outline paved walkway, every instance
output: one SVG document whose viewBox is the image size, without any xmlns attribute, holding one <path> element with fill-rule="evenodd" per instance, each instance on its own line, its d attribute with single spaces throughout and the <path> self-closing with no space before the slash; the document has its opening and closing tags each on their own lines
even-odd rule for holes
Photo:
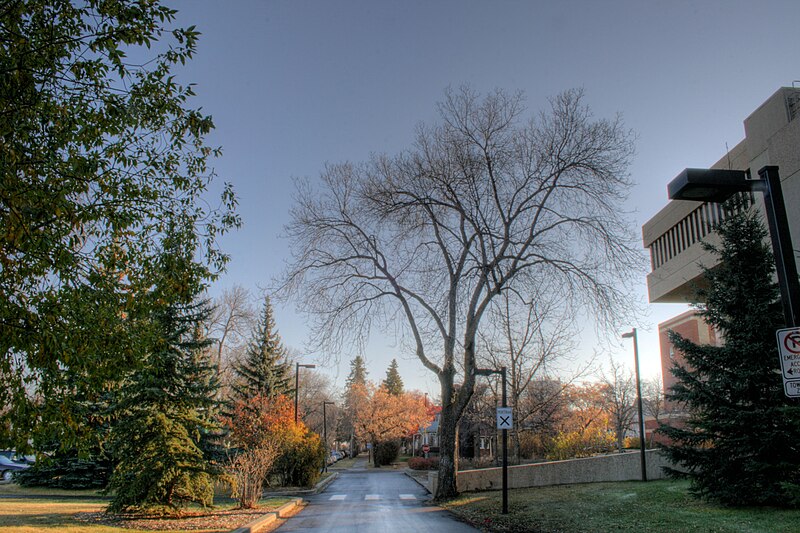
<svg viewBox="0 0 800 533">
<path fill-rule="evenodd" d="M 473 533 L 477 530 L 455 519 L 450 513 L 430 503 L 430 494 L 402 471 L 386 468 L 376 469 L 367 464 L 366 458 L 358 458 L 350 469 L 340 471 L 339 477 L 322 493 L 307 498 L 308 506 L 301 512 L 288 520 L 280 529 L 280 533 L 297 532 L 351 533 L 355 532 L 404 533 L 414 532 L 457 533 Z"/>
</svg>

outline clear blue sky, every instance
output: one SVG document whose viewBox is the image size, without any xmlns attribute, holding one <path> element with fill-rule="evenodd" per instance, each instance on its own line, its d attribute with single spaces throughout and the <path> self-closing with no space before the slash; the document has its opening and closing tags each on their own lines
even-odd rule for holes
<svg viewBox="0 0 800 533">
<path fill-rule="evenodd" d="M 197 83 L 195 104 L 213 115 L 217 128 L 210 141 L 223 147 L 225 155 L 214 164 L 221 180 L 233 182 L 239 196 L 244 228 L 224 238 L 223 247 L 234 257 L 227 273 L 211 292 L 237 283 L 250 288 L 267 285 L 288 256 L 287 243 L 279 237 L 291 203 L 294 177 L 317 177 L 326 162 L 363 161 L 373 152 L 395 153 L 410 146 L 416 122 L 435 120 L 435 105 L 448 85 L 467 83 L 480 90 L 500 88 L 525 91 L 531 111 L 545 107 L 546 98 L 568 88 L 584 87 L 588 102 L 598 117 L 621 113 L 627 125 L 638 133 L 637 154 L 630 170 L 635 183 L 628 206 L 635 214 L 637 228 L 666 204 L 666 183 L 685 167 L 707 167 L 743 138 L 743 119 L 778 88 L 800 79 L 799 1 L 783 1 L 467 1 L 258 1 L 164 0 L 179 10 L 178 24 L 195 25 L 202 34 L 196 59 L 180 72 L 182 81 Z M 370 377 L 381 380 L 391 358 L 397 356 L 405 383 L 437 395 L 438 389 L 418 360 L 390 352 L 378 339 L 367 354 Z M 649 375 L 659 372 L 656 324 L 684 310 L 683 306 L 655 304 L 641 325 L 640 341 L 643 373 Z M 278 326 L 287 343 L 300 351 L 308 333 L 303 318 L 290 307 L 276 309 Z M 339 386 L 347 372 L 346 365 L 327 369 Z M 613 356 L 623 361 L 632 360 L 630 346 L 621 344 Z M 637 291 L 647 300 L 644 276 Z"/>
</svg>

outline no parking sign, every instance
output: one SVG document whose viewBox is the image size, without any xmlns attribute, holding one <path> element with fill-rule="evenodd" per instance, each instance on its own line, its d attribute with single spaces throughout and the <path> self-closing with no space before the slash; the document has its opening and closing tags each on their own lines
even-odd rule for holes
<svg viewBox="0 0 800 533">
<path fill-rule="evenodd" d="M 778 329 L 776 333 L 785 393 L 789 397 L 800 397 L 800 328 L 794 328 Z"/>
</svg>

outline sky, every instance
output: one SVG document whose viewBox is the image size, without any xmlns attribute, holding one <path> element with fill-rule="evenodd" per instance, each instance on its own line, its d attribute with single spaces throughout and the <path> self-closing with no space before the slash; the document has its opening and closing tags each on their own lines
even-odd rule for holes
<svg viewBox="0 0 800 533">
<path fill-rule="evenodd" d="M 289 257 L 289 243 L 281 237 L 292 204 L 295 178 L 317 179 L 326 163 L 363 162 L 373 153 L 395 154 L 411 146 L 416 124 L 436 121 L 435 105 L 447 87 L 468 84 L 482 93 L 498 88 L 524 91 L 531 114 L 547 107 L 547 98 L 569 88 L 581 87 L 596 117 L 613 117 L 617 112 L 637 135 L 636 154 L 629 172 L 635 184 L 625 208 L 633 213 L 634 229 L 641 236 L 641 225 L 667 204 L 666 184 L 686 167 L 708 167 L 744 138 L 743 120 L 780 87 L 800 79 L 800 35 L 797 31 L 800 9 L 798 1 L 532 1 L 260 1 L 164 0 L 179 11 L 177 25 L 195 25 L 201 34 L 197 56 L 177 73 L 181 82 L 196 84 L 193 105 L 212 115 L 217 126 L 208 142 L 223 147 L 223 156 L 214 162 L 219 182 L 234 183 L 244 227 L 223 237 L 220 245 L 233 257 L 227 271 L 211 288 L 212 296 L 237 284 L 255 291 L 272 283 Z M 438 396 L 436 379 L 414 356 L 400 353 L 377 331 L 365 354 L 371 379 L 382 380 L 391 359 L 396 357 L 406 385 Z M 644 272 L 635 290 L 647 312 L 638 325 L 642 378 L 660 373 L 657 324 L 688 309 L 680 304 L 648 304 Z M 304 350 L 309 334 L 306 318 L 291 303 L 276 305 L 276 321 L 283 340 L 307 362 L 320 362 Z M 340 388 L 349 370 L 347 357 L 339 364 L 320 368 Z M 607 354 L 633 368 L 632 346 L 619 341 Z M 591 331 L 579 332 L 582 353 L 590 354 L 599 344 Z"/>
</svg>

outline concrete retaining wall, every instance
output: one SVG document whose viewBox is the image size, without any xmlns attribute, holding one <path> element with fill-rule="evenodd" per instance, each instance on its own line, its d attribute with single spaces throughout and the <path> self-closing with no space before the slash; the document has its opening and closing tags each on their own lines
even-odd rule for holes
<svg viewBox="0 0 800 533">
<path fill-rule="evenodd" d="M 516 466 L 508 466 L 508 480 L 509 488 L 520 488 L 577 483 L 641 480 L 641 454 L 637 452 L 626 453 Z M 462 471 L 457 473 L 457 487 L 460 492 L 487 490 L 498 490 L 502 488 L 502 468 L 482 469 Z M 663 466 L 674 466 L 657 450 L 647 450 L 646 455 L 648 479 L 664 479 Z M 428 478 L 428 489 L 435 494 L 437 472 L 430 472 Z"/>
</svg>

